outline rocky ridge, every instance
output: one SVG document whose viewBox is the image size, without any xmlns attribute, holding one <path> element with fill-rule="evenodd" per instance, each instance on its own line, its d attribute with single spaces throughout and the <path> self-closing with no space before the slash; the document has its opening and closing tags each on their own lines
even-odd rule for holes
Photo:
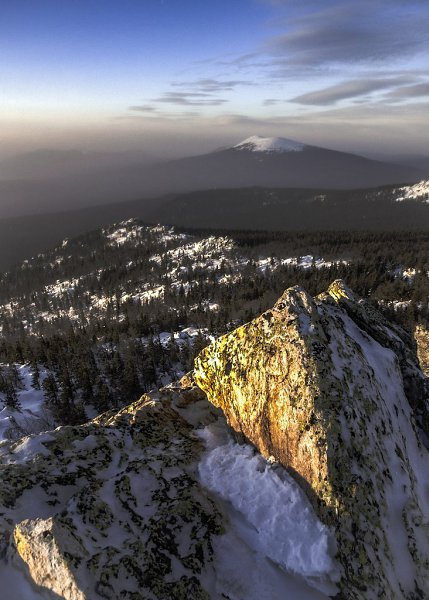
<svg viewBox="0 0 429 600">
<path fill-rule="evenodd" d="M 296 557 L 292 565 L 298 577 L 292 577 L 274 562 L 269 548 L 266 556 L 258 541 L 258 533 L 252 524 L 244 526 L 239 511 L 225 509 L 229 499 L 211 491 L 204 460 L 211 459 L 203 435 L 219 439 L 214 445 L 233 457 L 239 446 L 230 439 L 224 418 L 207 400 L 199 388 L 186 378 L 181 384 L 171 385 L 120 410 L 105 413 L 82 426 L 65 427 L 0 444 L 2 487 L 0 491 L 0 554 L 6 561 L 6 573 L 0 569 L 0 579 L 9 589 L 8 600 L 22 600 L 22 591 L 13 592 L 8 580 L 25 577 L 34 592 L 27 600 L 62 598 L 69 600 L 94 600 L 98 598 L 145 600 L 220 600 L 226 598 L 233 600 L 282 600 L 285 590 L 308 600 L 322 600 L 328 596 L 308 586 L 305 579 L 315 588 L 336 591 L 337 573 L 334 558 L 327 555 L 326 546 L 330 533 L 309 511 L 297 485 L 283 485 L 278 473 L 250 447 L 240 462 L 258 478 L 264 472 L 271 484 L 294 492 L 294 509 L 300 508 L 305 522 L 315 529 L 313 547 L 323 556 L 308 566 Z M 213 459 L 209 471 L 213 474 Z M 277 518 L 282 521 L 281 509 Z"/>
<path fill-rule="evenodd" d="M 144 397 L 123 409 L 110 411 L 81 426 L 65 427 L 0 444 L 0 550 L 11 569 L 19 569 L 32 584 L 36 598 L 87 600 L 102 598 L 148 599 L 281 600 L 286 596 L 314 600 L 335 596 L 359 600 L 424 598 L 429 588 L 429 517 L 427 455 L 423 442 L 427 420 L 426 380 L 419 368 L 412 341 L 402 330 L 389 323 L 338 281 L 325 293 L 313 299 L 300 288 L 289 288 L 270 311 L 211 344 L 197 357 L 194 372 L 179 382 Z"/>
<path fill-rule="evenodd" d="M 288 289 L 272 309 L 250 323 L 215 341 L 197 357 L 194 374 L 197 383 L 208 395 L 209 400 L 222 409 L 233 429 L 256 446 L 263 455 L 283 464 L 306 491 L 322 521 L 336 528 L 338 557 L 343 569 L 341 588 L 346 598 L 423 598 L 429 589 L 429 520 L 426 467 L 428 454 L 421 441 L 424 434 L 419 426 L 426 427 L 428 411 L 426 383 L 410 340 L 404 331 L 386 322 L 381 315 L 357 298 L 340 280 L 325 293 L 313 299 L 301 288 Z"/>
</svg>

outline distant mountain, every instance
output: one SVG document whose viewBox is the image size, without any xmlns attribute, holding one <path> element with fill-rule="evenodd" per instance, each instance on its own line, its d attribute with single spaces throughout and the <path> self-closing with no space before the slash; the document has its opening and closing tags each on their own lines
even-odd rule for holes
<svg viewBox="0 0 429 600">
<path fill-rule="evenodd" d="M 65 210 L 70 210 L 118 201 L 126 201 L 144 196 L 141 173 L 152 162 L 157 160 L 141 152 L 113 152 L 109 153 L 85 152 L 78 150 L 57 150 L 41 149 L 36 151 L 20 154 L 0 161 L 0 218 L 21 216 L 27 214 L 37 214 Z"/>
<path fill-rule="evenodd" d="M 179 191 L 216 188 L 231 188 L 255 186 L 278 187 L 348 189 L 370 187 L 399 183 L 415 182 L 424 177 L 419 170 L 412 167 L 394 165 L 369 159 L 356 155 L 303 144 L 303 143 L 283 138 L 266 138 L 251 136 L 234 146 L 207 154 L 177 160 L 161 165 L 156 165 L 151 170 L 151 175 L 154 180 L 167 182 L 172 191 Z"/>
<path fill-rule="evenodd" d="M 401 166 L 373 160 L 356 155 L 322 148 L 283 138 L 252 136 L 233 146 L 206 154 L 150 164 L 144 161 L 129 157 L 121 163 L 106 159 L 103 168 L 94 168 L 88 156 L 70 155 L 55 158 L 57 166 L 53 167 L 52 158 L 37 155 L 26 159 L 39 174 L 43 171 L 40 163 L 52 164 L 47 171 L 59 174 L 55 178 L 36 176 L 23 181 L 18 178 L 15 171 L 14 179 L 0 180 L 0 217 L 65 210 L 136 199 L 150 198 L 158 195 L 224 188 L 272 187 L 279 188 L 354 189 L 392 184 L 414 183 L 425 178 L 425 172 L 408 166 Z M 77 169 L 78 162 L 83 161 L 86 166 Z M 27 173 L 32 172 L 27 163 Z M 94 157 L 94 164 L 99 164 Z"/>
<path fill-rule="evenodd" d="M 293 152 L 297 152 L 301 151 L 305 148 L 304 144 L 289 139 L 278 137 L 270 137 L 252 136 L 235 145 L 233 148 L 237 150 L 242 150 L 254 152 L 276 153 Z"/>
<path fill-rule="evenodd" d="M 389 163 L 417 168 L 425 173 L 425 177 L 428 178 L 429 176 L 429 156 L 422 154 L 403 154 L 387 155 L 384 154 L 380 155 L 372 155 L 367 157 L 369 158 Z"/>
</svg>

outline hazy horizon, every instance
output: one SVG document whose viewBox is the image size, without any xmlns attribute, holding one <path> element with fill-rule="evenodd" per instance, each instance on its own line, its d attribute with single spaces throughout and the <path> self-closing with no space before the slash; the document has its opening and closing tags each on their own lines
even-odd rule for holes
<svg viewBox="0 0 429 600">
<path fill-rule="evenodd" d="M 429 154 L 429 71 L 426 58 L 429 45 L 429 5 L 422 0 L 311 0 L 304 5 L 294 0 L 242 0 L 213 3 L 129 0 L 119 4 L 113 0 L 89 4 L 80 0 L 67 4 L 46 0 L 30 5 L 20 2 L 8 3 L 2 10 L 2 92 L 0 98 L 2 140 L 0 159 L 41 148 L 76 149 L 94 152 L 145 152 L 159 159 L 197 154 L 232 144 L 253 134 L 288 137 L 307 143 L 355 153 Z"/>
</svg>

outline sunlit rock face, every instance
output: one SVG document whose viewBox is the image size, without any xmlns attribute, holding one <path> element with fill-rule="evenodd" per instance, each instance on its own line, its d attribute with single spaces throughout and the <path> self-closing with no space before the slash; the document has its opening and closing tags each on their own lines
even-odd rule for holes
<svg viewBox="0 0 429 600">
<path fill-rule="evenodd" d="M 117 411 L 110 411 L 81 426 L 65 427 L 0 444 L 0 581 L 7 589 L 7 600 L 93 600 L 99 599 L 152 600 L 283 600 L 287 597 L 303 600 L 322 600 L 337 594 L 340 574 L 335 555 L 335 542 L 331 528 L 320 522 L 303 491 L 281 466 L 266 461 L 251 445 L 236 443 L 222 413 L 210 403 L 190 376 Z"/>
<path fill-rule="evenodd" d="M 421 326 L 417 326 L 415 329 L 414 334 L 417 346 L 418 356 L 421 368 L 426 375 L 429 375 L 429 330 Z"/>
<path fill-rule="evenodd" d="M 335 526 L 338 546 L 338 556 L 343 568 L 341 588 L 345 598 L 382 599 L 425 598 L 429 592 L 428 566 L 429 562 L 428 453 L 420 440 L 421 428 L 427 421 L 426 381 L 419 368 L 412 342 L 404 331 L 390 324 L 377 312 L 359 299 L 341 282 L 337 280 L 326 293 L 314 298 L 298 287 L 287 290 L 274 307 L 250 323 L 217 340 L 202 352 L 195 362 L 194 378 L 211 402 L 222 409 L 233 429 L 255 445 L 265 457 L 272 457 L 286 467 L 307 492 L 323 522 Z"/>
</svg>

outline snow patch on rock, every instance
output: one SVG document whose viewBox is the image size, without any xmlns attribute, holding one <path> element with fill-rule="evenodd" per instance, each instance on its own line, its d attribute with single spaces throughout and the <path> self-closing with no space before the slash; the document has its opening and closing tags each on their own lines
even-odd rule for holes
<svg viewBox="0 0 429 600">
<path fill-rule="evenodd" d="M 206 443 L 208 450 L 203 456 L 199 466 L 199 477 L 204 486 L 222 498 L 233 511 L 240 515 L 241 527 L 241 537 L 245 537 L 254 552 L 261 556 L 261 560 L 268 558 L 287 572 L 300 576 L 317 589 L 333 595 L 338 591 L 334 583 L 340 579 L 340 569 L 334 558 L 336 547 L 334 537 L 329 528 L 320 522 L 301 488 L 280 465 L 267 461 L 249 445 L 239 445 L 215 424 L 201 431 L 200 436 Z"/>
</svg>

